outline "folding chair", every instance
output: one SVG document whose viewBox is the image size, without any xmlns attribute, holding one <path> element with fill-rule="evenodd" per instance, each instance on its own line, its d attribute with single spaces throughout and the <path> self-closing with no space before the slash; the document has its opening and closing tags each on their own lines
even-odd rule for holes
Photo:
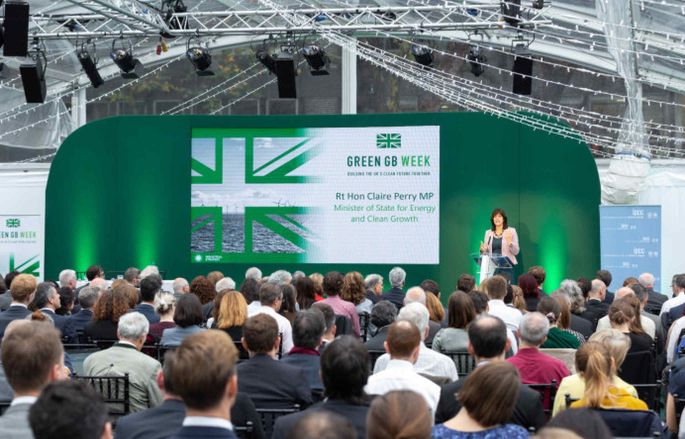
<svg viewBox="0 0 685 439">
<path fill-rule="evenodd" d="M 261 408 L 257 407 L 256 410 L 259 415 L 261 419 L 263 429 L 265 437 L 268 438 L 272 436 L 274 424 L 279 417 L 293 413 L 300 412 L 300 407 L 298 403 L 290 407 L 280 408 Z"/>
<path fill-rule="evenodd" d="M 451 358 L 455 364 L 458 374 L 460 379 L 464 377 L 468 374 L 475 369 L 476 365 L 475 359 L 466 351 L 447 351 L 441 350 L 440 352 L 445 355 Z"/>
</svg>

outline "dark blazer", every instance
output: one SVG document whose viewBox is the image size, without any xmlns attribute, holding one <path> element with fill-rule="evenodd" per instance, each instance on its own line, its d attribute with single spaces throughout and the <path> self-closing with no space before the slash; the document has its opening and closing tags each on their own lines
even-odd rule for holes
<svg viewBox="0 0 685 439">
<path fill-rule="evenodd" d="M 375 294 L 373 290 L 367 289 L 366 291 L 366 295 L 365 297 L 369 299 L 373 304 L 375 304 L 381 300 L 380 297 Z"/>
<path fill-rule="evenodd" d="M 646 288 L 648 295 L 648 300 L 643 310 L 653 314 L 659 315 L 663 304 L 669 299 L 666 295 L 656 292 L 651 288 Z"/>
<path fill-rule="evenodd" d="M 255 356 L 249 360 L 238 364 L 238 390 L 249 395 L 257 408 L 279 408 L 286 407 L 296 404 L 300 404 L 302 408 L 311 405 L 312 401 L 311 391 L 304 372 L 293 366 L 282 363 L 266 355 L 262 354 Z"/>
<path fill-rule="evenodd" d="M 591 336 L 593 332 L 593 328 L 592 323 L 588 320 L 575 314 L 571 313 L 570 320 L 570 329 L 578 332 L 584 336 L 586 340 Z"/>
<path fill-rule="evenodd" d="M 526 429 L 533 427 L 538 431 L 546 422 L 542 402 L 542 398 L 540 393 L 525 385 L 521 384 L 519 388 L 519 392 L 512 415 L 509 421 Z M 435 416 L 435 422 L 436 424 L 445 422 L 455 416 L 461 407 L 460 403 L 456 399 L 455 395 L 462 387 L 467 376 L 455 382 L 444 385 L 441 389 L 440 399 L 438 405 Z"/>
<path fill-rule="evenodd" d="M 177 433 L 169 437 L 169 439 L 204 439 L 208 438 L 217 439 L 237 439 L 237 437 L 233 431 L 220 428 L 208 427 L 182 427 Z"/>
<path fill-rule="evenodd" d="M 312 355 L 304 353 L 295 353 L 293 354 L 288 354 L 282 357 L 280 361 L 282 363 L 291 365 L 303 371 L 311 389 L 319 391 L 323 390 L 323 385 L 320 374 L 320 355 Z"/>
<path fill-rule="evenodd" d="M 387 300 L 394 304 L 399 311 L 403 307 L 404 303 L 405 293 L 401 288 L 394 287 L 381 295 L 380 300 Z"/>
<path fill-rule="evenodd" d="M 202 306 L 202 310 L 203 320 L 206 322 L 212 315 L 212 314 L 214 307 L 214 301 L 212 301 L 207 303 Z"/>
<path fill-rule="evenodd" d="M 165 400 L 161 405 L 144 411 L 128 415 L 119 419 L 116 428 L 116 439 L 166 439 L 180 429 L 186 413 L 185 406 L 181 400 Z M 231 422 L 236 426 L 246 425 L 247 421 L 251 421 L 254 429 L 252 433 L 252 439 L 264 439 L 261 421 L 250 398 L 242 393 L 238 393 L 234 404 L 231 410 Z"/>
<path fill-rule="evenodd" d="M 609 305 L 611 305 L 613 302 L 615 295 L 613 292 L 607 291 L 606 290 L 605 297 L 605 298 L 603 302 Z"/>
<path fill-rule="evenodd" d="M 596 328 L 598 320 L 608 314 L 609 305 L 595 299 L 591 299 L 586 302 L 586 310 L 579 316 L 584 318 L 592 323 L 593 333 Z"/>
<path fill-rule="evenodd" d="M 384 343 L 387 338 L 389 329 L 389 325 L 379 329 L 377 333 L 366 342 L 366 346 L 368 350 L 374 350 L 378 351 L 380 350 L 384 350 Z"/>
<path fill-rule="evenodd" d="M 2 294 L 0 294 L 0 311 L 5 311 L 10 306 L 13 299 L 12 300 L 11 294 L 9 289 Z"/>
<path fill-rule="evenodd" d="M 71 326 L 75 331 L 85 331 L 85 326 L 92 320 L 93 314 L 92 309 L 81 309 L 78 313 L 72 314 L 69 318 Z"/>
<path fill-rule="evenodd" d="M 145 303 L 141 303 L 136 306 L 135 311 L 140 313 L 144 315 L 148 320 L 150 324 L 157 323 L 160 321 L 160 317 L 155 311 L 154 306 Z"/>
<path fill-rule="evenodd" d="M 667 333 L 672 323 L 685 315 L 685 304 L 683 304 L 675 307 L 671 308 L 667 314 L 662 315 L 662 323 L 665 333 Z"/>
<path fill-rule="evenodd" d="M 118 323 L 110 320 L 93 320 L 85 325 L 84 334 L 92 340 L 118 340 L 117 331 Z"/>
<path fill-rule="evenodd" d="M 288 435 L 296 423 L 304 416 L 314 411 L 325 410 L 339 415 L 350 421 L 355 427 L 358 439 L 366 439 L 366 421 L 369 405 L 356 405 L 350 404 L 342 400 L 330 400 L 319 403 L 304 411 L 284 416 L 279 417 L 276 421 L 271 439 L 285 439 Z"/>
<path fill-rule="evenodd" d="M 0 338 L 4 336 L 4 333 L 7 326 L 11 321 L 19 319 L 23 319 L 32 313 L 25 307 L 16 305 L 14 306 L 10 306 L 7 310 L 0 313 Z"/>
<path fill-rule="evenodd" d="M 51 318 L 56 328 L 60 330 L 62 337 L 67 339 L 67 342 L 71 343 L 76 342 L 76 331 L 71 325 L 69 316 L 58 315 L 51 309 L 44 308 L 40 311 Z"/>
</svg>

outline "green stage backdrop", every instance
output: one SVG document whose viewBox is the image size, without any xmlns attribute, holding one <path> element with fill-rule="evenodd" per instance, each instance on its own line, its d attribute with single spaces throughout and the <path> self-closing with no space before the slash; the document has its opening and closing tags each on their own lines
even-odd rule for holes
<svg viewBox="0 0 685 439">
<path fill-rule="evenodd" d="M 592 276 L 599 267 L 599 248 L 598 205 L 600 201 L 599 179 L 593 158 L 585 145 L 480 113 L 397 114 L 396 115 L 213 117 L 206 116 L 120 117 L 96 121 L 79 129 L 64 142 L 52 164 L 46 193 L 45 278 L 56 278 L 61 269 L 68 268 L 84 271 L 90 264 L 101 264 L 107 272 L 122 271 L 131 266 L 158 265 L 168 278 L 180 276 L 189 278 L 217 269 L 241 282 L 248 263 L 191 263 L 191 143 L 193 130 L 212 129 L 280 129 L 353 127 L 440 126 L 440 173 L 439 264 L 405 265 L 408 275 L 407 284 L 415 284 L 426 278 L 437 279 L 445 292 L 451 292 L 459 273 L 478 271 L 468 255 L 478 250 L 493 207 L 505 208 L 511 225 L 517 228 L 520 240 L 519 271 L 536 264 L 544 265 L 548 273 L 545 290 L 552 290 L 566 277 Z M 331 270 L 387 273 L 393 264 L 388 265 L 259 263 L 265 274 L 277 269 L 327 272 Z M 402 240 L 403 236 L 388 234 L 357 248 L 360 259 L 385 240 Z"/>
</svg>

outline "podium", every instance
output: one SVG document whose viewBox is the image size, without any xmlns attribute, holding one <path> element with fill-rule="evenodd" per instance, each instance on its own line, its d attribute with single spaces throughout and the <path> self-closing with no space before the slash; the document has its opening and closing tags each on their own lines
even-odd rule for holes
<svg viewBox="0 0 685 439">
<path fill-rule="evenodd" d="M 508 257 L 498 254 L 493 254 L 491 255 L 487 254 L 473 253 L 471 256 L 473 260 L 479 268 L 479 284 L 483 282 L 486 279 L 498 274 L 502 275 L 511 282 L 513 278 L 513 263 Z"/>
</svg>

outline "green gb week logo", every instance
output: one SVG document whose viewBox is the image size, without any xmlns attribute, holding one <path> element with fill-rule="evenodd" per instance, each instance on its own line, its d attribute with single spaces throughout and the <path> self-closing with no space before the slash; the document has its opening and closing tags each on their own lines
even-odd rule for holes
<svg viewBox="0 0 685 439">
<path fill-rule="evenodd" d="M 397 133 L 386 133 L 382 134 L 376 134 L 376 145 L 378 149 L 397 149 L 401 148 L 401 134 Z"/>
<path fill-rule="evenodd" d="M 10 218 L 6 219 L 6 227 L 9 228 L 17 228 L 21 227 L 21 220 L 18 218 Z"/>
</svg>

